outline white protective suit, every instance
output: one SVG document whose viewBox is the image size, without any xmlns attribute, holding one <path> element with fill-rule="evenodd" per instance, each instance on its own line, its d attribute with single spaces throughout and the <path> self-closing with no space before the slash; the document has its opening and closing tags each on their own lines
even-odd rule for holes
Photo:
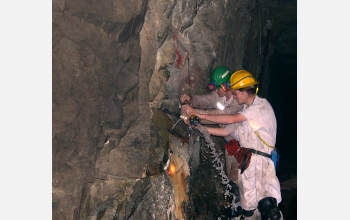
<svg viewBox="0 0 350 220">
<path fill-rule="evenodd" d="M 243 105 L 238 105 L 237 100 L 233 99 L 233 95 L 227 100 L 226 101 L 226 97 L 221 97 L 214 91 L 204 95 L 192 95 L 191 98 L 191 105 L 198 113 L 203 114 L 235 114 L 242 110 L 243 110 Z M 228 136 L 224 138 L 228 141 L 232 139 L 233 138 Z M 221 110 L 218 104 L 219 102 L 224 108 L 225 109 Z M 220 127 L 223 127 L 227 125 L 225 125 L 220 125 Z"/>
<path fill-rule="evenodd" d="M 238 104 L 237 100 L 233 99 L 233 94 L 227 101 L 225 97 L 220 97 L 217 92 L 213 91 L 204 95 L 195 95 L 191 96 L 191 105 L 198 113 L 203 114 L 235 114 L 242 110 L 243 110 L 243 105 Z M 234 156 L 229 156 L 227 151 L 225 148 L 225 169 L 227 177 L 234 182 L 237 183 L 238 179 L 238 162 Z M 227 142 L 234 138 L 229 135 L 224 137 Z M 219 124 L 220 127 L 224 127 L 228 125 Z M 220 105 L 224 107 L 224 109 L 220 111 Z M 205 120 L 200 123 L 206 124 Z M 207 123 L 212 123 L 211 121 Z"/>
<path fill-rule="evenodd" d="M 270 154 L 273 149 L 265 145 L 254 132 L 257 131 L 262 139 L 271 146 L 275 146 L 277 128 L 277 124 L 274 112 L 271 105 L 266 99 L 256 96 L 251 106 L 244 105 L 244 109 L 240 112 L 247 120 L 243 122 L 231 124 L 224 128 L 230 133 L 230 135 L 239 141 L 241 147 L 256 149 L 256 150 Z M 266 157 L 255 154 L 252 155 L 249 167 L 241 175 L 238 169 L 238 185 L 240 189 L 240 202 L 243 209 L 250 210 L 257 209 L 252 217 L 245 219 L 259 219 L 260 213 L 258 213 L 258 202 L 262 199 L 269 196 L 276 198 L 278 205 L 282 199 L 281 197 L 280 184 L 276 174 L 274 164 L 272 160 Z"/>
</svg>

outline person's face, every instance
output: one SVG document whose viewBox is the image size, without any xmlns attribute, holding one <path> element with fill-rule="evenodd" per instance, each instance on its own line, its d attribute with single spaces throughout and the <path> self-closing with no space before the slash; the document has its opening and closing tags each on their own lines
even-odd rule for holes
<svg viewBox="0 0 350 220">
<path fill-rule="evenodd" d="M 233 98 L 237 100 L 238 104 L 246 104 L 247 99 L 248 97 L 248 93 L 246 91 L 234 90 L 232 92 Z"/>
<path fill-rule="evenodd" d="M 221 89 L 216 89 L 217 94 L 218 92 L 219 97 L 224 97 L 225 96 L 227 92 L 224 91 L 223 88 L 219 88 Z"/>
</svg>

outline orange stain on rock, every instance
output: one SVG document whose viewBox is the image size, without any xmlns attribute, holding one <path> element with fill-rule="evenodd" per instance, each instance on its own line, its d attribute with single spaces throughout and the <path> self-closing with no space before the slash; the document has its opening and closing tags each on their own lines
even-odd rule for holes
<svg viewBox="0 0 350 220">
<path fill-rule="evenodd" d="M 184 203 L 188 202 L 189 198 L 186 192 L 186 183 L 185 179 L 189 174 L 189 167 L 187 163 L 179 158 L 176 154 L 171 154 L 170 160 L 170 164 L 168 170 L 168 172 L 172 181 L 174 185 L 175 203 L 176 207 L 175 214 L 177 219 L 184 219 L 184 216 L 182 212 L 182 208 L 181 208 Z"/>
</svg>

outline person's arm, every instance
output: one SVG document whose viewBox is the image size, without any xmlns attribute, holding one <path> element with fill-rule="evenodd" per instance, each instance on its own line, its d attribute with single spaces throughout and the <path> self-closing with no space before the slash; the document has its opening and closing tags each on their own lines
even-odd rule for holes
<svg viewBox="0 0 350 220">
<path fill-rule="evenodd" d="M 189 116 L 190 115 L 195 112 L 197 112 L 196 110 L 189 105 L 182 105 L 181 108 L 181 114 Z"/>
<path fill-rule="evenodd" d="M 220 112 L 217 113 L 220 114 L 236 114 L 240 111 L 244 111 L 243 110 L 244 105 L 239 105 L 237 101 L 235 100 L 233 100 L 232 103 L 227 106 Z M 209 112 L 206 114 L 217 114 L 215 113 L 209 113 Z"/>
<path fill-rule="evenodd" d="M 199 109 L 195 109 L 188 105 L 183 105 L 181 108 L 181 115 L 189 116 L 193 114 L 193 113 L 206 114 L 226 114 L 223 112 L 217 112 L 221 110 L 216 110 L 216 109 L 212 111 L 208 110 Z M 217 123 L 210 121 L 202 119 L 200 121 L 201 124 L 217 124 Z"/>
<path fill-rule="evenodd" d="M 219 136 L 224 137 L 229 135 L 228 131 L 227 130 L 223 128 L 219 128 L 205 127 L 211 135 Z"/>
<path fill-rule="evenodd" d="M 222 110 L 218 109 L 197 109 L 196 111 L 200 114 L 209 114 L 213 115 L 226 114 L 237 114 L 238 112 L 243 110 L 243 105 L 236 104 L 232 104 L 227 106 Z"/>
<path fill-rule="evenodd" d="M 209 114 L 213 115 L 224 114 L 236 114 L 240 111 L 243 110 L 243 105 L 239 105 L 238 103 L 232 103 L 231 105 L 227 106 L 224 110 L 216 109 L 196 109 L 192 107 L 189 105 L 183 105 L 181 108 L 181 113 L 183 114 L 190 115 L 195 112 L 199 113 L 200 114 Z"/>
<path fill-rule="evenodd" d="M 191 98 L 191 102 L 190 102 L 192 107 L 198 109 L 215 109 L 216 107 L 217 100 L 219 99 L 219 95 L 214 91 L 210 92 L 211 93 L 200 95 L 192 95 Z"/>
<path fill-rule="evenodd" d="M 231 115 L 231 114 L 220 115 L 216 115 L 200 114 L 195 112 L 191 113 L 195 115 L 200 119 L 202 119 L 210 121 L 221 124 L 229 124 L 241 122 L 246 120 L 245 116 L 241 114 L 240 113 Z"/>
<path fill-rule="evenodd" d="M 194 111 L 194 109 L 200 114 L 215 114 L 213 115 L 222 114 L 235 114 L 243 110 L 243 105 L 239 105 L 237 101 L 233 99 L 230 104 L 225 107 L 221 104 L 222 100 L 222 98 L 220 98 L 216 92 L 211 92 L 211 93 L 204 95 L 194 95 L 191 99 L 191 104 L 192 110 L 190 107 L 188 113 L 186 114 L 190 114 L 190 112 Z"/>
</svg>

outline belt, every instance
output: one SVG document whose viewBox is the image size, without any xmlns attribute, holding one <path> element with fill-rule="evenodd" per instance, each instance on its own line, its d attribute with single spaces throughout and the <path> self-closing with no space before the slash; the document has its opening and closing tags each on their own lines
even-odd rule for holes
<svg viewBox="0 0 350 220">
<path fill-rule="evenodd" d="M 257 154 L 263 156 L 264 156 L 271 159 L 272 158 L 271 154 L 269 154 L 253 149 L 251 149 L 246 152 L 251 152 L 255 154 Z"/>
<path fill-rule="evenodd" d="M 254 149 L 250 149 L 245 153 L 242 163 L 241 170 L 241 174 L 243 173 L 246 168 L 247 156 L 247 155 L 249 152 L 259 155 L 264 156 L 271 159 L 272 157 L 271 155 Z"/>
</svg>

